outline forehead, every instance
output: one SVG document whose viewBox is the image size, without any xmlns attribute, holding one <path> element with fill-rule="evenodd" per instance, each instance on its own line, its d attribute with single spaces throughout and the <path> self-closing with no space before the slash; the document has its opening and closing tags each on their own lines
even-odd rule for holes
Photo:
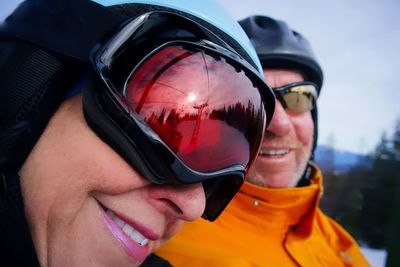
<svg viewBox="0 0 400 267">
<path fill-rule="evenodd" d="M 264 76 L 268 84 L 269 84 L 273 87 L 279 87 L 292 83 L 297 82 L 304 81 L 304 77 L 302 73 L 302 72 L 296 70 L 284 69 L 264 69 Z"/>
</svg>

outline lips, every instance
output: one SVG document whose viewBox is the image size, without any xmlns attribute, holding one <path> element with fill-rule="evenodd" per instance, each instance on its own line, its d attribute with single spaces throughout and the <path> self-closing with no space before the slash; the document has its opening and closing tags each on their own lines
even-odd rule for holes
<svg viewBox="0 0 400 267">
<path fill-rule="evenodd" d="M 126 222 L 124 221 L 116 215 L 110 210 L 106 210 L 106 214 L 116 223 L 117 223 L 120 228 L 124 231 L 124 233 L 128 235 L 132 240 L 137 242 L 140 246 L 144 246 L 148 244 L 149 240 L 150 239 L 145 238 L 141 233 Z"/>
<path fill-rule="evenodd" d="M 151 232 L 152 231 L 129 220 L 104 207 L 100 208 L 100 212 L 105 223 L 108 229 L 112 235 L 119 243 L 123 248 L 126 253 L 130 256 L 135 263 L 139 262 L 143 262 L 149 253 L 149 239 L 154 240 L 158 239 L 157 235 Z"/>
<path fill-rule="evenodd" d="M 260 152 L 259 150 L 259 154 L 260 156 L 273 157 L 282 157 L 289 153 L 292 150 L 288 148 L 273 149 L 271 148 L 261 148 Z"/>
</svg>

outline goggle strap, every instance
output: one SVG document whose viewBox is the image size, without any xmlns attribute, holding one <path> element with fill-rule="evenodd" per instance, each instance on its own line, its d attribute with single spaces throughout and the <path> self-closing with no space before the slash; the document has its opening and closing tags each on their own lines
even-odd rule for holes
<svg viewBox="0 0 400 267">
<path fill-rule="evenodd" d="M 32 44 L 24 42 L 19 42 L 15 40 L 0 40 L 0 50 L 2 53 L 2 64 L 0 67 L 0 80 L 2 81 L 0 93 L 0 119 L 1 123 L 0 142 L 2 146 L 2 154 L 0 158 L 0 164 L 1 168 L 10 168 L 18 170 L 42 132 L 51 115 L 56 109 L 68 89 L 74 84 L 82 68 L 73 60 L 68 60 L 54 55 Z"/>
</svg>

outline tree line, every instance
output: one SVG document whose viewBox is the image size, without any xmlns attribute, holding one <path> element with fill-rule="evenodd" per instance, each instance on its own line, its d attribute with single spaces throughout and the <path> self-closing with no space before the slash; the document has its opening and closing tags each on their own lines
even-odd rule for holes
<svg viewBox="0 0 400 267">
<path fill-rule="evenodd" d="M 327 168 L 324 172 L 324 195 L 321 201 L 321 208 L 329 215 L 341 224 L 353 235 L 360 245 L 378 249 L 384 249 L 388 252 L 387 257 L 386 267 L 400 266 L 400 118 L 395 125 L 394 132 L 389 137 L 385 132 L 382 136 L 380 141 L 373 152 L 369 155 L 372 163 L 370 166 L 363 164 L 356 165 L 346 173 L 339 173 L 335 172 L 334 168 Z M 334 157 L 334 153 L 331 153 L 327 156 Z M 333 162 L 334 158 L 329 159 Z"/>
</svg>

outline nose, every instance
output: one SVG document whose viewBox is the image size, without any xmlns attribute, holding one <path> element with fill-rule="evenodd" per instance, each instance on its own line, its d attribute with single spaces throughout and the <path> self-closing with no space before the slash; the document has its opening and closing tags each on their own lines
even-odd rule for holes
<svg viewBox="0 0 400 267">
<path fill-rule="evenodd" d="M 205 208 L 206 200 L 204 191 L 203 187 L 200 182 L 195 184 L 181 185 L 154 185 L 152 189 L 150 189 L 150 197 L 154 200 L 155 204 L 160 211 L 173 219 L 180 219 L 188 221 L 193 221 L 199 217 L 203 214 Z"/>
<path fill-rule="evenodd" d="M 273 133 L 273 134 L 278 136 L 282 136 L 286 134 L 290 131 L 290 126 L 291 124 L 290 119 L 288 115 L 282 105 L 278 100 L 276 100 L 274 113 L 270 123 L 267 128 L 267 132 Z"/>
</svg>

